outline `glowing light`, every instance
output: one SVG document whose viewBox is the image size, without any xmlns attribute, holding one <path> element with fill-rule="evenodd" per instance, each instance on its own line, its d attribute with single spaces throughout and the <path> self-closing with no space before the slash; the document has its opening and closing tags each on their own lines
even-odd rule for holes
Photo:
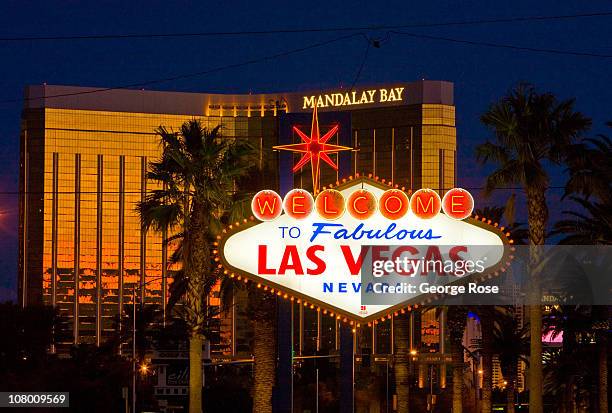
<svg viewBox="0 0 612 413">
<path fill-rule="evenodd" d="M 410 199 L 410 208 L 417 217 L 423 219 L 430 219 L 436 216 L 441 211 L 441 201 L 439 195 L 434 191 L 430 189 L 419 189 L 414 193 Z"/>
<path fill-rule="evenodd" d="M 312 173 L 313 191 L 316 195 L 319 189 L 320 161 L 322 160 L 336 170 L 338 170 L 338 166 L 333 161 L 328 154 L 353 149 L 349 147 L 326 143 L 330 138 L 336 134 L 339 129 L 339 125 L 336 125 L 322 136 L 320 134 L 317 109 L 316 104 L 313 111 L 311 132 L 309 137 L 297 127 L 293 127 L 294 132 L 302 139 L 303 143 L 274 146 L 273 149 L 302 153 L 302 157 L 293 168 L 294 173 L 301 169 L 306 163 L 310 161 Z"/>
<path fill-rule="evenodd" d="M 315 201 L 316 209 L 323 218 L 330 220 L 334 220 L 340 218 L 344 214 L 345 208 L 345 201 L 341 192 L 333 189 L 326 189 L 319 193 Z"/>
<path fill-rule="evenodd" d="M 445 194 L 442 200 L 442 209 L 446 215 L 452 218 L 460 220 L 467 218 L 471 215 L 474 207 L 474 200 L 471 194 L 467 191 L 460 188 L 453 188 Z M 491 225 L 491 219 L 486 222 Z"/>
<path fill-rule="evenodd" d="M 370 218 L 375 212 L 377 205 L 377 201 L 373 193 L 365 189 L 359 189 L 349 195 L 347 202 L 347 209 L 350 215 L 357 219 L 362 220 Z"/>
</svg>

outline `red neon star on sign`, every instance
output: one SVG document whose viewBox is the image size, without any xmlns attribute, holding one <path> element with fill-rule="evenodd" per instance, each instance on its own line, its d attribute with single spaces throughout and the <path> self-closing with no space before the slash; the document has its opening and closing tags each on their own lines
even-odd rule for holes
<svg viewBox="0 0 612 413">
<path fill-rule="evenodd" d="M 334 162 L 327 154 L 334 153 L 353 149 L 350 147 L 326 143 L 330 138 L 337 133 L 340 125 L 336 125 L 321 137 L 320 135 L 317 108 L 315 104 L 312 120 L 311 134 L 310 138 L 297 127 L 295 125 L 293 129 L 298 135 L 302 139 L 303 143 L 274 146 L 273 148 L 279 150 L 285 150 L 294 152 L 303 153 L 302 157 L 292 169 L 294 173 L 301 169 L 309 160 L 310 162 L 312 171 L 313 189 L 315 193 L 319 190 L 320 161 L 322 160 L 336 170 L 338 170 L 338 166 Z"/>
</svg>

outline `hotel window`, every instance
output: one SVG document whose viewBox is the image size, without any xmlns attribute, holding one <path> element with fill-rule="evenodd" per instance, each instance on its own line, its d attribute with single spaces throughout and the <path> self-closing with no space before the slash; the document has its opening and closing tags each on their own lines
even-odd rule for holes
<svg viewBox="0 0 612 413">
<path fill-rule="evenodd" d="M 376 354 L 391 354 L 391 319 L 385 319 L 385 321 L 376 324 L 376 337 L 375 342 L 376 346 L 375 351 Z"/>
</svg>

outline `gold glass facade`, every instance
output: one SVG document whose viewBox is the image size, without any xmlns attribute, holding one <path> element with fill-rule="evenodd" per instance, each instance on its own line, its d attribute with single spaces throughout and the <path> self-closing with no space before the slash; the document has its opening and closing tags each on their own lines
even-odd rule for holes
<svg viewBox="0 0 612 413">
<path fill-rule="evenodd" d="M 279 188 L 279 154 L 271 149 L 278 144 L 281 118 L 290 116 L 295 105 L 277 103 L 293 100 L 281 98 L 264 105 L 261 95 L 230 95 L 176 94 L 168 92 L 121 91 L 111 97 L 103 95 L 61 99 L 41 99 L 24 108 L 22 119 L 21 150 L 20 249 L 20 299 L 24 305 L 42 303 L 55 306 L 68 321 L 69 334 L 58 338 L 58 344 L 86 343 L 99 344 L 115 333 L 120 318 L 134 302 L 155 306 L 161 312 L 165 311 L 172 271 L 168 266 L 169 251 L 164 242 L 165 234 L 141 230 L 135 206 L 155 185 L 146 178 L 147 164 L 160 155 L 160 143 L 154 131 L 160 126 L 176 130 L 186 121 L 196 118 L 209 128 L 221 125 L 224 137 L 248 139 L 259 152 L 259 167 L 266 172 L 257 181 L 262 188 Z M 451 98 L 441 103 L 409 102 L 388 107 L 340 108 L 335 110 L 350 113 L 349 143 L 356 149 L 350 156 L 350 173 L 371 173 L 410 189 L 428 187 L 442 190 L 454 187 L 456 146 L 455 113 Z M 252 336 L 245 301 L 239 294 L 231 311 L 220 319 L 221 342 L 214 345 L 213 351 L 234 356 L 251 354 L 250 340 Z M 295 337 L 297 351 L 302 354 L 338 348 L 338 332 L 335 323 L 320 319 L 316 311 L 301 307 L 295 315 L 301 327 Z M 390 321 L 364 330 L 360 342 L 377 353 L 393 353 L 393 329 Z M 320 184 L 335 182 L 339 177 L 336 171 L 324 165 Z M 308 166 L 294 178 L 307 188 L 310 181 L 310 170 Z M 216 306 L 220 298 L 216 294 L 209 300 Z M 45 90 L 42 94 L 57 94 L 58 90 Z"/>
<path fill-rule="evenodd" d="M 455 125 L 455 109 L 453 105 L 430 104 L 421 104 L 389 109 L 370 110 L 356 113 L 352 115 L 353 147 L 358 149 L 353 158 L 353 173 L 370 173 L 403 186 L 408 189 L 430 188 L 439 190 L 441 194 L 446 189 L 453 188 L 455 181 L 456 132 Z"/>
<path fill-rule="evenodd" d="M 84 343 L 98 344 L 115 332 L 119 315 L 126 311 L 125 306 L 132 305 L 135 293 L 137 303 L 155 305 L 163 312 L 172 277 L 168 275 L 167 261 L 169 253 L 163 242 L 164 235 L 153 231 L 143 233 L 135 207 L 149 190 L 155 189 L 155 183 L 146 179 L 146 168 L 149 161 L 158 158 L 161 146 L 154 130 L 161 125 L 174 130 L 195 116 L 167 115 L 46 108 L 37 114 L 44 118 L 44 130 L 27 130 L 29 113 L 24 118 L 24 146 L 37 144 L 45 147 L 42 152 L 26 152 L 28 168 L 22 174 L 31 181 L 43 179 L 42 192 L 27 191 L 23 205 L 42 212 L 39 225 L 31 220 L 28 231 L 41 234 L 40 254 L 22 247 L 25 259 L 21 265 L 27 273 L 26 285 L 39 292 L 38 298 L 24 290 L 24 300 L 56 306 L 62 314 L 70 319 L 68 326 L 71 333 L 57 344 Z M 250 124 L 257 139 L 274 132 L 271 128 L 264 130 L 262 119 L 257 127 L 245 117 L 197 116 L 209 128 L 221 125 L 224 135 L 230 137 L 248 137 Z M 211 304 L 216 305 L 219 298 L 211 297 Z M 24 210 L 21 221 L 27 221 Z M 32 239 L 24 232 L 24 239 Z M 32 136 L 42 132 L 38 139 Z"/>
</svg>

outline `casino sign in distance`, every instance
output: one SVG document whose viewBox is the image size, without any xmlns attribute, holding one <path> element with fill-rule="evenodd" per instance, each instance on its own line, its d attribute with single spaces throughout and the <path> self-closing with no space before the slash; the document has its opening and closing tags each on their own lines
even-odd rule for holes
<svg viewBox="0 0 612 413">
<path fill-rule="evenodd" d="M 224 274 L 245 282 L 252 282 L 265 291 L 343 321 L 358 325 L 384 319 L 394 313 L 405 312 L 431 302 L 436 296 L 432 294 L 399 295 L 389 304 L 362 305 L 359 258 L 363 247 L 408 245 L 430 248 L 445 246 L 489 246 L 485 271 L 475 274 L 481 280 L 497 275 L 509 266 L 509 249 L 505 247 L 512 243 L 503 227 L 484 218 L 470 216 L 475 203 L 469 192 L 458 188 L 448 191 L 441 200 L 435 191 L 426 189 L 415 191 L 411 196 L 401 189 L 372 177 L 345 178 L 334 186 L 325 187 L 314 197 L 305 190 L 294 189 L 282 197 L 273 191 L 261 191 L 254 196 L 252 203 L 253 216 L 225 228 L 215 243 L 215 261 Z M 456 280 L 448 277 L 449 283 Z"/>
</svg>

